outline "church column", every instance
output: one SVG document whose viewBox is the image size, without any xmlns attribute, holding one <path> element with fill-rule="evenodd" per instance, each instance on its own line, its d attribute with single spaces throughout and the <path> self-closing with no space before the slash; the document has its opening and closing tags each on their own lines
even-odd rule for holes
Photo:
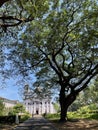
<svg viewBox="0 0 98 130">
<path fill-rule="evenodd" d="M 48 101 L 48 108 L 50 114 L 50 101 Z"/>
<path fill-rule="evenodd" d="M 41 100 L 41 114 L 43 114 L 42 110 L 44 110 L 42 108 L 43 102 Z"/>
<path fill-rule="evenodd" d="M 47 100 L 46 105 L 46 109 L 47 113 L 49 113 L 48 102 Z"/>
<path fill-rule="evenodd" d="M 42 101 L 42 112 L 44 115 L 45 111 L 45 101 Z"/>
<path fill-rule="evenodd" d="M 42 102 L 39 102 L 39 114 L 42 114 Z"/>
<path fill-rule="evenodd" d="M 50 110 L 50 113 L 52 113 L 52 105 L 51 100 L 49 104 L 50 108 L 49 106 Z"/>
<path fill-rule="evenodd" d="M 34 114 L 36 114 L 36 102 L 34 102 Z"/>
</svg>

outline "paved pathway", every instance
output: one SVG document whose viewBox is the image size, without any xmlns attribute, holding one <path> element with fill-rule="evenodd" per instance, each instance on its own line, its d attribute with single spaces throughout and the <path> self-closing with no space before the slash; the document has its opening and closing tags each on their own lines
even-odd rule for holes
<svg viewBox="0 0 98 130">
<path fill-rule="evenodd" d="M 35 117 L 29 119 L 23 123 L 22 123 L 13 130 L 56 130 L 58 129 L 54 128 L 54 125 L 53 127 L 51 123 L 50 123 L 45 119 L 41 116 L 38 115 L 34 116 Z"/>
</svg>

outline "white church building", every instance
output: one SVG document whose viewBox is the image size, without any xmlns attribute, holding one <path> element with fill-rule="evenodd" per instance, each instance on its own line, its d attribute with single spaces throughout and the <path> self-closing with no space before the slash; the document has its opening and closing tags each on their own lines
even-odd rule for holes
<svg viewBox="0 0 98 130">
<path fill-rule="evenodd" d="M 45 96 L 41 97 L 40 94 L 41 93 L 39 89 L 37 89 L 37 93 L 33 92 L 35 93 L 30 92 L 32 91 L 30 90 L 28 85 L 25 85 L 24 90 L 24 101 L 23 102 L 27 112 L 28 112 L 33 115 L 34 114 L 39 114 L 52 113 L 50 114 L 55 113 L 56 113 L 56 109 L 55 111 L 54 106 L 52 102 L 50 97 L 49 96 Z"/>
</svg>

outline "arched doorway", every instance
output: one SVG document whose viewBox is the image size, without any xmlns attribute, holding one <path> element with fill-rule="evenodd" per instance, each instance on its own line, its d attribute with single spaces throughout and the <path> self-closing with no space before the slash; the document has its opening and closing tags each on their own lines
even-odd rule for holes
<svg viewBox="0 0 98 130">
<path fill-rule="evenodd" d="M 39 114 L 39 110 L 37 108 L 36 110 L 36 114 L 38 115 Z"/>
</svg>

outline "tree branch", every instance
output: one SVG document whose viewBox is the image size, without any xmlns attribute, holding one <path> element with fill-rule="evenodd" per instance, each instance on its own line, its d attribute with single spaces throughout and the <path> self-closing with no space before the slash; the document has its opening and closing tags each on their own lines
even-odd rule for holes
<svg viewBox="0 0 98 130">
<path fill-rule="evenodd" d="M 10 0 L 0 0 L 0 7 L 5 3 Z"/>
<path fill-rule="evenodd" d="M 87 71 L 87 73 L 84 75 L 84 77 L 80 79 L 80 81 L 74 85 L 74 88 L 76 88 L 78 85 L 80 85 L 86 78 L 90 76 L 91 78 L 93 78 L 94 76 L 98 74 L 97 68 L 98 69 L 98 64 L 92 69 L 89 68 L 89 70 Z M 86 83 L 87 85 L 89 82 Z M 89 79 L 89 81 L 92 79 Z M 95 72 L 94 71 L 95 71 Z M 91 75 L 91 76 L 90 75 Z M 87 80 L 88 81 L 88 80 Z"/>
<path fill-rule="evenodd" d="M 83 86 L 76 90 L 74 91 L 77 93 L 78 93 L 85 89 L 92 78 L 98 74 L 98 72 L 94 72 L 88 79 L 84 84 Z"/>
<path fill-rule="evenodd" d="M 54 66 L 51 60 L 47 54 L 40 48 L 38 49 L 43 53 L 41 54 L 45 54 L 44 55 L 48 61 L 51 67 L 56 73 L 58 75 L 59 79 L 61 79 L 61 75 L 57 68 Z"/>
<path fill-rule="evenodd" d="M 29 17 L 27 18 L 26 18 L 22 19 L 24 18 L 20 19 L 12 16 L 4 16 L 6 15 L 0 17 L 0 18 L 3 22 L 4 23 L 0 23 L 0 26 L 3 27 L 8 28 L 6 27 L 11 27 L 16 26 L 22 23 L 23 22 L 29 22 L 35 19 L 33 18 L 35 17 L 30 18 Z M 11 24 L 9 24 L 5 21 L 7 20 L 13 20 L 13 23 Z M 14 22 L 15 21 L 17 22 Z"/>
<path fill-rule="evenodd" d="M 61 57 L 62 55 L 63 60 L 62 65 L 62 69 L 69 74 L 70 74 L 69 70 L 65 67 L 65 56 L 64 55 L 60 53 Z"/>
</svg>

